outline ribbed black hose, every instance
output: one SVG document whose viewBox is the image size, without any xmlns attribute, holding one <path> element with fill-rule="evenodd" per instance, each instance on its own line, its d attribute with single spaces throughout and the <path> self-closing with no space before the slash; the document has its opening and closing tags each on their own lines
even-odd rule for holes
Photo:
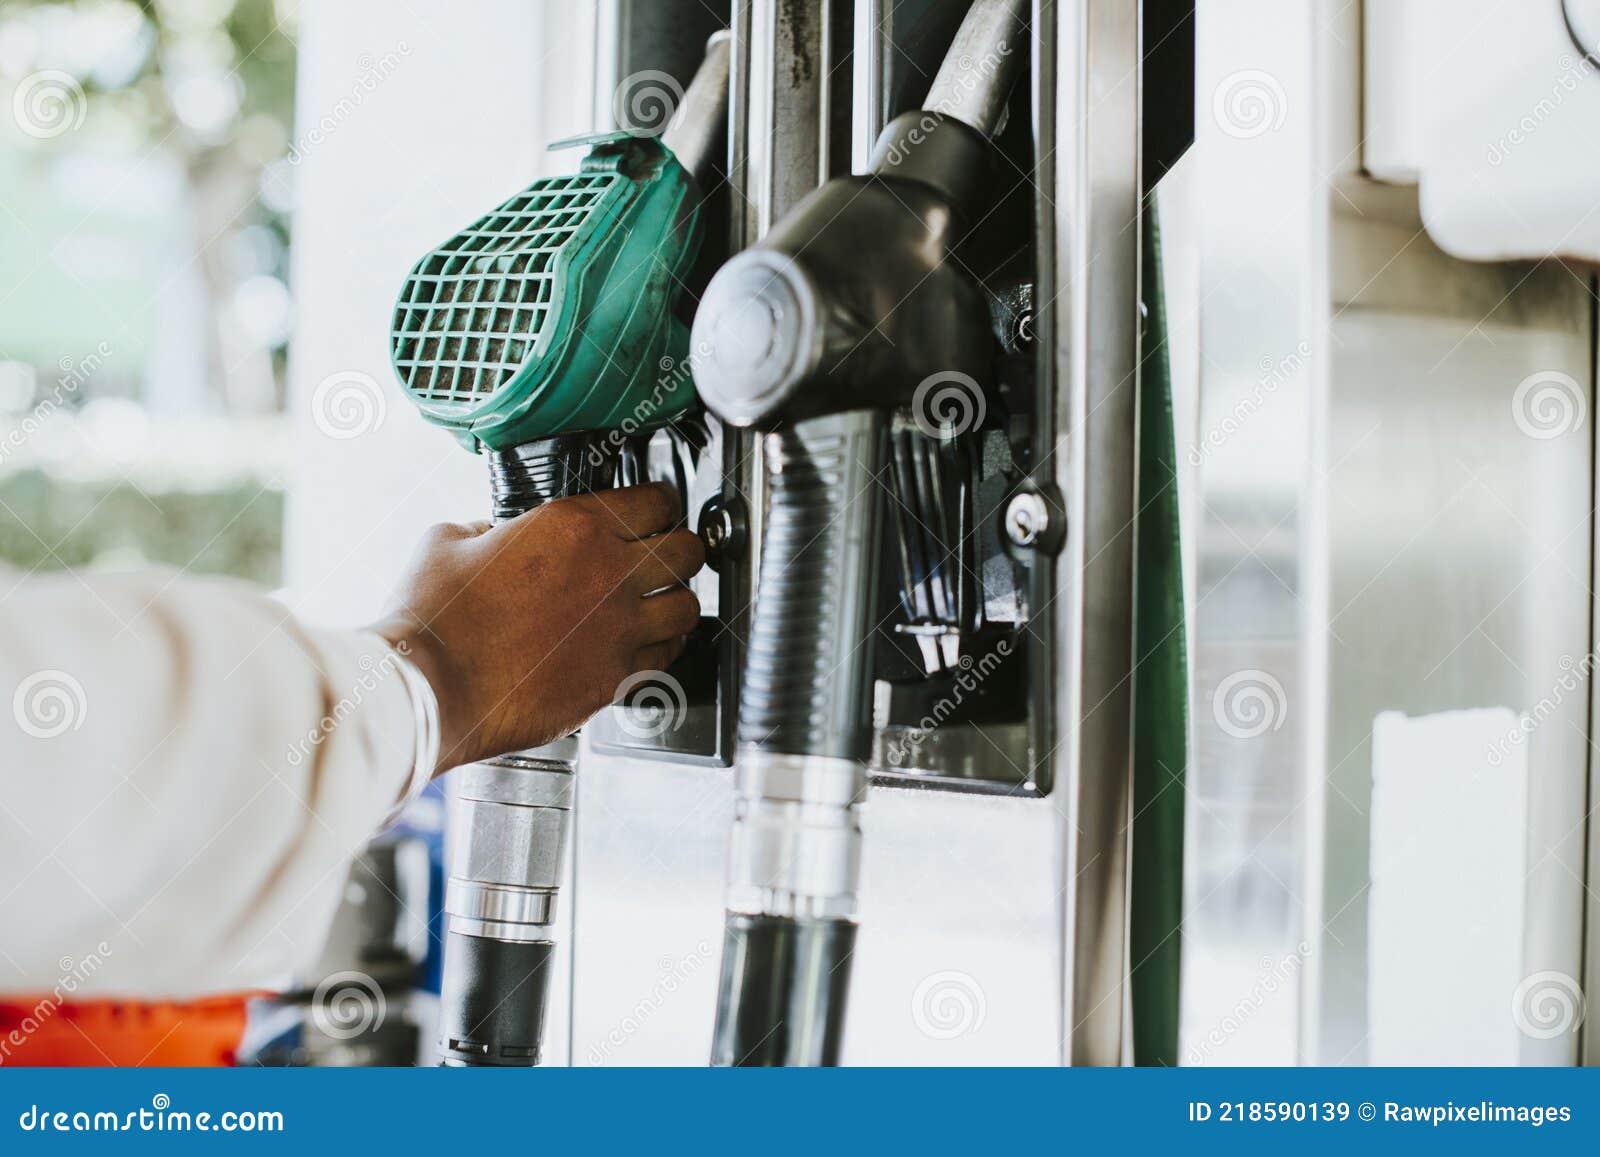
<svg viewBox="0 0 1600 1157">
<path fill-rule="evenodd" d="M 757 596 L 746 656 L 739 725 L 740 745 L 789 754 L 866 759 L 870 744 L 871 634 L 876 603 L 878 545 L 883 506 L 884 419 L 878 412 L 856 411 L 801 422 L 766 439 L 769 494 Z"/>
<path fill-rule="evenodd" d="M 833 1066 L 839 1063 L 845 1007 L 856 928 L 854 920 L 808 919 L 730 913 L 726 921 L 718 1021 L 715 1026 L 711 1064 L 718 1066 L 759 1067 L 798 1066 Z"/>
<path fill-rule="evenodd" d="M 603 435 L 582 433 L 556 436 L 488 454 L 493 505 L 493 519 L 496 523 L 509 520 L 550 500 L 605 489 L 612 485 L 617 463 L 617 448 Z"/>
</svg>

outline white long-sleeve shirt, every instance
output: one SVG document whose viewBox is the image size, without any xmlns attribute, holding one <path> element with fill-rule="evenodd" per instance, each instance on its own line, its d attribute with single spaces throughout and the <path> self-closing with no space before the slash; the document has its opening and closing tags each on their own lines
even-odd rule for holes
<svg viewBox="0 0 1600 1157">
<path fill-rule="evenodd" d="M 416 669 L 373 633 L 306 630 L 284 607 L 243 584 L 155 573 L 121 576 L 26 576 L 0 570 L 0 992 L 47 992 L 71 974 L 79 994 L 178 997 L 278 986 L 315 956 L 324 939 L 353 857 L 399 803 L 425 783 L 438 747 L 420 722 L 435 714 L 430 692 Z"/>
</svg>

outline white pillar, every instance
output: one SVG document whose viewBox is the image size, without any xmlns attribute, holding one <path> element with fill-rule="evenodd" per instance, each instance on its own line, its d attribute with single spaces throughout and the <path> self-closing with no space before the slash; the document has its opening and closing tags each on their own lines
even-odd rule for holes
<svg viewBox="0 0 1600 1157">
<path fill-rule="evenodd" d="M 302 6 L 295 143 L 289 173 L 295 185 L 292 245 L 296 323 L 291 362 L 290 406 L 296 432 L 285 535 L 285 585 L 294 607 L 318 622 L 360 623 L 378 616 L 422 529 L 439 520 L 464 521 L 487 517 L 487 479 L 483 462 L 422 421 L 398 386 L 387 355 L 390 317 L 398 289 L 416 258 L 541 174 L 576 162 L 573 153 L 545 154 L 547 141 L 588 129 L 593 26 L 592 4 L 529 4 L 522 0 L 479 0 L 469 5 L 420 0 L 400 6 L 381 0 Z"/>
</svg>

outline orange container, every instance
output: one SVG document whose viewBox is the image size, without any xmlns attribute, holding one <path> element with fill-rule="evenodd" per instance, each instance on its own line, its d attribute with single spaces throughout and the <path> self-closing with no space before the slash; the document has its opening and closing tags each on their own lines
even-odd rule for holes
<svg viewBox="0 0 1600 1157">
<path fill-rule="evenodd" d="M 247 993 L 173 1002 L 116 1000 L 88 1000 L 57 1003 L 52 996 L 0 998 L 0 1065 L 75 1067 L 114 1066 L 232 1066 L 245 1029 L 247 1001 L 259 994 Z"/>
</svg>

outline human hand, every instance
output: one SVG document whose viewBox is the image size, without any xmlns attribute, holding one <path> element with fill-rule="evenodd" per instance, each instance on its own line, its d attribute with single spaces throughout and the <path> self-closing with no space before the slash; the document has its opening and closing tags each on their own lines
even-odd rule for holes
<svg viewBox="0 0 1600 1157">
<path fill-rule="evenodd" d="M 693 531 L 670 528 L 678 517 L 679 501 L 670 484 L 652 484 L 554 500 L 500 526 L 441 524 L 428 531 L 402 584 L 400 610 L 373 628 L 414 661 L 433 687 L 440 705 L 441 755 L 438 770 L 549 742 L 574 731 L 591 715 L 613 701 L 621 682 L 637 671 L 666 668 L 682 651 L 686 636 L 699 621 L 699 600 L 683 584 L 704 565 L 703 547 Z"/>
</svg>

